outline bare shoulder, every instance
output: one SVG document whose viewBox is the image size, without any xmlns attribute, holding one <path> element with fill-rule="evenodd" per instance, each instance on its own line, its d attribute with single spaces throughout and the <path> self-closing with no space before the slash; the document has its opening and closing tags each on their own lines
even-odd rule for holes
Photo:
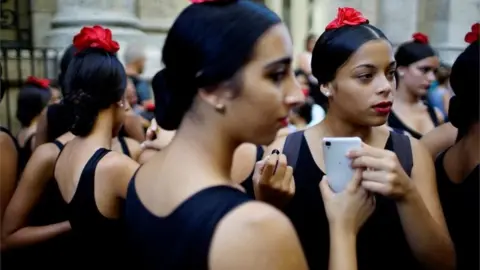
<svg viewBox="0 0 480 270">
<path fill-rule="evenodd" d="M 209 261 L 212 269 L 306 269 L 306 264 L 299 241 L 292 224 L 286 216 L 272 206 L 259 202 L 252 201 L 244 204 L 233 210 L 222 219 L 218 225 L 215 232 L 210 250 Z"/>
<path fill-rule="evenodd" d="M 0 144 L 2 148 L 3 151 L 4 147 L 15 148 L 15 142 L 8 134 L 4 132 L 0 132 Z"/>
<path fill-rule="evenodd" d="M 436 157 L 440 153 L 448 148 L 454 144 L 458 133 L 456 128 L 450 123 L 446 123 L 437 127 L 428 133 L 423 136 L 420 141 L 424 145 L 431 155 L 432 157 Z"/>
<path fill-rule="evenodd" d="M 31 160 L 40 159 L 46 161 L 46 160 L 55 162 L 60 152 L 60 150 L 55 144 L 51 143 L 46 143 L 37 147 L 32 154 Z"/>
<path fill-rule="evenodd" d="M 127 156 L 123 154 L 113 151 L 111 151 L 101 159 L 99 163 L 98 162 L 97 173 L 105 174 L 111 176 L 110 178 L 116 179 L 117 177 L 126 176 L 130 175 L 130 178 L 132 176 L 139 166 L 139 164 Z"/>
</svg>

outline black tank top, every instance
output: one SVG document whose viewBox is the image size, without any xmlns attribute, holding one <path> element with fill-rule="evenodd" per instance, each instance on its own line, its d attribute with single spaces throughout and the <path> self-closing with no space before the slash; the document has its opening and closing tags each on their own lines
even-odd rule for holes
<svg viewBox="0 0 480 270">
<path fill-rule="evenodd" d="M 126 241 L 124 227 L 124 218 L 114 219 L 107 218 L 100 213 L 97 207 L 94 194 L 95 171 L 99 162 L 110 150 L 103 148 L 99 148 L 93 155 L 86 164 L 82 172 L 74 195 L 71 201 L 68 205 L 68 214 L 76 247 L 78 260 L 74 263 L 79 267 L 95 268 L 100 267 L 108 267 L 108 269 L 113 269 L 117 267 L 126 267 L 130 261 L 127 261 Z"/>
<path fill-rule="evenodd" d="M 321 194 L 319 188 L 319 184 L 324 174 L 317 165 L 314 160 L 304 136 L 302 135 L 298 154 L 295 165 L 294 174 L 296 189 L 294 197 L 284 210 L 285 214 L 290 218 L 297 232 L 310 269 L 315 270 L 328 270 L 329 254 L 329 224 L 327 219 Z M 360 231 L 357 238 L 357 247 L 358 269 L 363 270 L 412 270 L 421 269 L 419 263 L 415 260 L 404 235 L 396 205 L 393 200 L 377 195 L 376 200 L 376 209 Z M 395 151 L 401 160 L 407 160 L 401 164 L 412 164 L 411 149 L 407 149 L 410 153 L 406 153 L 404 145 L 394 146 L 394 136 L 401 136 L 403 141 L 407 136 L 391 132 L 384 149 Z M 411 168 L 404 168 L 409 175 Z M 250 177 L 247 181 L 253 181 Z M 399 148 L 403 148 L 400 152 Z"/>
<path fill-rule="evenodd" d="M 465 178 L 463 182 L 457 184 L 452 182 L 448 177 L 443 166 L 445 152 L 438 156 L 435 163 L 438 189 L 440 199 L 451 238 L 455 245 L 458 270 L 480 269 L 479 260 L 480 251 L 479 246 L 480 233 L 479 232 L 480 225 L 479 188 L 479 166 L 477 165 L 473 171 Z"/>
<path fill-rule="evenodd" d="M 72 256 L 72 241 L 70 233 L 65 233 L 56 237 L 40 243 L 26 247 L 20 248 L 12 251 L 2 257 L 2 269 L 26 269 L 30 268 L 33 262 L 36 268 L 55 269 L 64 269 L 69 263 Z M 55 179 L 50 179 L 46 185 L 44 191 L 39 200 L 28 217 L 27 222 L 28 226 L 43 226 L 62 222 L 68 220 L 67 208 L 67 204 L 63 199 L 59 190 L 58 185 Z M 63 148 L 63 144 L 57 140 L 53 142 L 61 151 Z"/>
<path fill-rule="evenodd" d="M 19 155 L 19 159 L 20 173 L 25 169 L 25 167 L 33 152 L 32 149 L 32 141 L 35 135 L 36 134 L 31 134 L 26 140 L 24 145 L 20 149 Z"/>
<path fill-rule="evenodd" d="M 131 154 L 124 136 L 119 136 L 117 137 L 119 142 L 122 149 L 122 152 L 129 157 L 131 157 Z"/>
<path fill-rule="evenodd" d="M 19 145 L 17 140 L 7 128 L 0 126 L 0 132 L 4 132 L 5 133 L 11 138 L 14 144 L 18 154 L 20 153 L 21 149 Z M 20 162 L 17 162 L 17 180 L 21 173 L 21 166 Z"/>
<path fill-rule="evenodd" d="M 166 217 L 159 217 L 152 214 L 142 203 L 139 199 L 135 189 L 135 175 L 129 186 L 126 205 L 126 217 L 131 247 L 135 252 L 136 262 L 142 263 L 142 267 L 137 264 L 135 269 L 187 270 L 191 269 L 200 270 L 207 270 L 210 245 L 217 225 L 224 216 L 236 207 L 251 200 L 246 194 L 234 188 L 226 186 L 217 186 L 204 189 L 191 196 Z"/>
<path fill-rule="evenodd" d="M 417 139 L 420 139 L 423 135 L 420 133 L 412 129 L 403 123 L 393 111 L 389 114 L 388 120 L 388 124 L 391 128 L 395 130 L 396 129 L 402 130 L 407 132 L 413 137 Z M 434 107 L 433 107 L 427 103 L 425 103 L 426 107 L 427 107 L 427 111 L 435 127 L 439 125 L 439 121 L 436 113 Z"/>
</svg>

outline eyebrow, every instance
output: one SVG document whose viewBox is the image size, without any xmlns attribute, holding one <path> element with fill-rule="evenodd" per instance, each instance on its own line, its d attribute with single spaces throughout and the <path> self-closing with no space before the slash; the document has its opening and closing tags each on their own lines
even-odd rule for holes
<svg viewBox="0 0 480 270">
<path fill-rule="evenodd" d="M 363 65 L 356 66 L 355 69 L 358 68 L 364 67 L 369 68 L 375 69 L 376 67 L 375 65 L 369 64 L 361 64 Z M 393 61 L 389 63 L 388 67 L 391 67 L 396 65 L 396 61 Z"/>
<path fill-rule="evenodd" d="M 292 57 L 288 56 L 285 56 L 285 57 L 275 60 L 266 64 L 265 67 L 267 69 L 274 67 L 272 66 L 281 65 L 289 65 L 292 61 Z"/>
</svg>

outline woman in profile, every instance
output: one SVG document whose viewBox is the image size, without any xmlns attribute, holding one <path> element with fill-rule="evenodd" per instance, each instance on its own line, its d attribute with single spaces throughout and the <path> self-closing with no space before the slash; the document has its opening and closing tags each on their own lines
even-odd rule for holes
<svg viewBox="0 0 480 270">
<path fill-rule="evenodd" d="M 435 162 L 439 194 L 449 231 L 455 246 L 457 257 L 457 270 L 479 269 L 479 221 L 480 217 L 479 198 L 479 166 L 480 162 L 479 147 L 480 126 L 479 119 L 479 94 L 480 88 L 479 81 L 480 67 L 479 42 L 479 24 L 472 26 L 472 31 L 464 39 L 471 44 L 459 56 L 453 65 L 451 75 L 450 84 L 455 95 L 450 102 L 449 118 L 453 126 L 458 129 L 457 142 L 438 156 Z"/>
<path fill-rule="evenodd" d="M 395 55 L 398 69 L 398 78 L 397 87 L 393 109 L 388 119 L 388 124 L 391 128 L 404 131 L 413 137 L 419 139 L 434 128 L 444 122 L 444 116 L 440 110 L 425 102 L 423 100 L 435 79 L 435 72 L 440 64 L 439 59 L 432 47 L 429 45 L 427 36 L 421 33 L 417 33 L 413 35 L 413 41 L 406 42 L 399 47 Z"/>
<path fill-rule="evenodd" d="M 392 106 L 396 65 L 392 46 L 381 30 L 369 24 L 359 11 L 348 7 L 339 9 L 337 17 L 328 26 L 315 45 L 312 61 L 312 71 L 320 85 L 320 89 L 329 99 L 329 109 L 324 120 L 316 126 L 292 134 L 273 143 L 265 153 L 269 153 L 274 149 L 284 152 L 290 165 L 294 168 L 295 194 L 289 202 L 284 198 L 278 203 L 273 196 L 267 197 L 261 185 L 254 185 L 255 197 L 283 207 L 296 229 L 308 262 L 310 269 L 328 269 L 329 243 L 328 212 L 324 211 L 322 206 L 326 199 L 317 189 L 318 184 L 325 175 L 324 156 L 322 149 L 322 139 L 326 137 L 360 137 L 364 143 L 363 149 L 349 152 L 353 168 L 367 168 L 362 174 L 361 186 L 376 197 L 376 209 L 358 234 L 358 269 L 436 269 L 453 269 L 455 256 L 438 197 L 432 160 L 422 145 L 404 135 L 391 132 L 384 126 Z M 286 190 L 278 185 L 276 190 Z"/>
<path fill-rule="evenodd" d="M 156 75 L 153 81 L 156 104 L 156 118 L 160 127 L 169 130 L 177 130 L 172 142 L 139 169 L 130 183 L 126 204 L 128 231 L 131 240 L 130 244 L 143 266 L 137 269 L 252 269 L 300 270 L 308 269 L 296 235 L 289 221 L 281 212 L 266 204 L 252 200 L 231 181 L 230 174 L 233 153 L 240 143 L 268 144 L 275 139 L 277 131 L 287 124 L 288 111 L 303 100 L 303 94 L 296 83 L 292 68 L 292 43 L 287 29 L 275 13 L 253 1 L 207 1 L 190 5 L 177 18 L 167 36 L 162 55 L 165 68 Z M 322 189 L 329 199 L 326 207 L 330 214 L 331 232 L 335 240 L 332 245 L 331 269 L 356 270 L 355 237 L 357 229 L 373 209 L 372 201 L 368 199 L 365 191 L 359 188 L 358 179 L 349 191 L 335 197 L 325 184 Z M 263 181 L 282 180 L 287 187 L 291 182 L 291 170 L 287 168 L 284 156 L 273 153 L 271 162 L 264 169 L 270 173 Z M 275 160 L 280 160 L 274 172 Z"/>
<path fill-rule="evenodd" d="M 125 248 L 122 217 L 123 209 L 123 201 L 126 195 L 127 185 L 138 165 L 125 155 L 110 151 L 112 138 L 117 134 L 124 120 L 126 108 L 124 97 L 127 78 L 123 67 L 115 54 L 119 48 L 118 43 L 112 39 L 112 32 L 99 26 L 85 27 L 75 36 L 73 44 L 78 49 L 65 74 L 65 92 L 64 103 L 73 110 L 74 120 L 71 132 L 76 136 L 63 148 L 54 167 L 54 175 L 63 198 L 68 204 L 67 208 L 69 220 L 76 246 L 75 255 L 83 257 L 81 261 L 76 261 L 74 267 L 89 267 L 93 265 L 104 267 L 125 266 Z"/>
</svg>

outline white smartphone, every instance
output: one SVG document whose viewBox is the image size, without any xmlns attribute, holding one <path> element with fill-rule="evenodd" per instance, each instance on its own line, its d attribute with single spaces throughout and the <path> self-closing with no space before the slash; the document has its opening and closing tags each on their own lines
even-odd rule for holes
<svg viewBox="0 0 480 270">
<path fill-rule="evenodd" d="M 337 193 L 343 191 L 354 175 L 354 170 L 351 166 L 351 160 L 345 155 L 351 150 L 361 148 L 361 139 L 358 137 L 325 137 L 323 140 L 323 154 L 326 173 L 329 185 L 333 191 Z"/>
</svg>

